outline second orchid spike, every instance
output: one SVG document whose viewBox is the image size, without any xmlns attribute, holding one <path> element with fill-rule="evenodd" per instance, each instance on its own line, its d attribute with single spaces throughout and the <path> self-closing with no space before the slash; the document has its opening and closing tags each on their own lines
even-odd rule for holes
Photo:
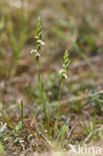
<svg viewBox="0 0 103 156">
<path fill-rule="evenodd" d="M 69 55 L 68 50 L 66 50 L 64 56 L 64 62 L 65 70 L 65 74 L 67 74 L 68 70 L 69 63 L 70 63 L 69 59 Z"/>
</svg>

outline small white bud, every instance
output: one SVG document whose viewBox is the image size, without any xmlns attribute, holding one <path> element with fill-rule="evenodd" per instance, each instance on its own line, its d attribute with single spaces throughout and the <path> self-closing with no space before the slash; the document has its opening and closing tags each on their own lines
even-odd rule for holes
<svg viewBox="0 0 103 156">
<path fill-rule="evenodd" d="M 32 54 L 32 53 L 36 53 L 38 51 L 35 49 L 33 49 L 29 52 Z"/>
<path fill-rule="evenodd" d="M 39 54 L 34 55 L 40 57 L 40 54 Z"/>
<path fill-rule="evenodd" d="M 63 74 L 63 77 L 66 79 L 69 77 L 65 74 Z"/>
<path fill-rule="evenodd" d="M 41 41 L 43 40 L 38 40 L 38 41 L 41 45 L 45 45 L 45 42 Z"/>
<path fill-rule="evenodd" d="M 64 71 L 62 68 L 59 72 L 59 74 L 63 73 Z"/>
</svg>

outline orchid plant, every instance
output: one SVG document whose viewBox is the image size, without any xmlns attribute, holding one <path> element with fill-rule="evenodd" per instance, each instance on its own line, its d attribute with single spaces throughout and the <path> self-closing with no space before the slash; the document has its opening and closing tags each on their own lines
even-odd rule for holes
<svg viewBox="0 0 103 156">
<path fill-rule="evenodd" d="M 39 17 L 37 21 L 37 36 L 35 37 L 36 39 L 36 45 L 37 49 L 33 49 L 32 48 L 31 53 L 34 53 L 35 57 L 37 70 L 38 76 L 38 83 L 40 88 L 41 98 L 42 105 L 45 118 L 47 126 L 48 135 L 50 135 L 50 129 L 49 122 L 49 118 L 47 114 L 46 107 L 45 103 L 44 94 L 42 83 L 40 74 L 39 61 L 40 54 L 41 46 L 46 45 L 44 44 L 46 43 L 41 40 L 42 36 L 41 22 L 40 17 Z"/>
<path fill-rule="evenodd" d="M 57 127 L 60 114 L 60 109 L 61 95 L 64 82 L 64 80 L 68 78 L 67 74 L 68 72 L 68 67 L 70 63 L 69 56 L 69 54 L 67 50 L 66 49 L 64 56 L 64 64 L 63 65 L 64 69 L 62 69 L 59 71 L 59 75 L 61 80 L 60 90 L 59 91 L 58 104 L 57 117 L 55 124 L 54 135 L 54 140 L 56 136 Z"/>
<path fill-rule="evenodd" d="M 36 64 L 38 76 L 38 83 L 40 88 L 41 98 L 42 105 L 45 118 L 47 126 L 48 135 L 50 136 L 50 130 L 49 117 L 48 117 L 45 103 L 44 94 L 42 83 L 40 73 L 39 62 L 41 47 L 42 46 L 46 45 L 44 44 L 46 43 L 41 40 L 42 38 L 42 34 L 41 21 L 40 16 L 37 21 L 37 36 L 35 37 L 36 39 L 36 49 L 32 49 L 31 52 L 33 55 L 34 53 Z M 64 69 L 62 69 L 59 71 L 59 75 L 61 80 L 60 90 L 59 92 L 58 103 L 57 118 L 55 122 L 54 137 L 55 139 L 56 135 L 56 132 L 58 124 L 60 113 L 60 107 L 61 95 L 64 82 L 64 81 L 68 76 L 67 77 L 68 67 L 70 62 L 68 57 L 69 57 L 68 51 L 66 49 L 64 56 L 64 63 L 63 65 Z"/>
</svg>

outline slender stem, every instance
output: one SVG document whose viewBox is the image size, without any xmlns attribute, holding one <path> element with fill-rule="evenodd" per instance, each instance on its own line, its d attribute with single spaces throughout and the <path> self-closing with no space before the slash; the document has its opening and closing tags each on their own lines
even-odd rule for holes
<svg viewBox="0 0 103 156">
<path fill-rule="evenodd" d="M 54 139 L 55 141 L 57 127 L 60 114 L 60 109 L 61 95 L 62 89 L 63 87 L 64 79 L 62 79 L 60 87 L 58 100 L 58 104 L 57 117 L 55 124 L 54 135 Z"/>
<path fill-rule="evenodd" d="M 42 102 L 43 110 L 45 117 L 45 118 L 47 125 L 48 136 L 50 136 L 50 132 L 49 119 L 47 115 L 46 109 L 44 96 L 43 91 L 42 82 L 41 81 L 40 74 L 39 61 L 36 62 L 36 63 L 38 75 L 38 81 L 40 89 L 41 97 Z"/>
<path fill-rule="evenodd" d="M 24 128 L 24 111 L 23 102 L 21 100 L 21 117 L 22 127 L 22 131 Z"/>
</svg>

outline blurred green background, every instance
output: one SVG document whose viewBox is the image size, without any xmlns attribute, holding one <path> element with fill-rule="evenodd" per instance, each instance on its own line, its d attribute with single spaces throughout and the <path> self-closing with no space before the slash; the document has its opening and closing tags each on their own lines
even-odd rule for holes
<svg viewBox="0 0 103 156">
<path fill-rule="evenodd" d="M 58 0 L 52 1 L 46 0 L 40 1 L 42 0 L 34 0 L 36 1 L 31 0 L 27 1 L 28 0 L 0 0 L 0 70 L 0 78 L 4 78 L 7 72 L 10 78 L 18 73 L 16 72 L 22 73 L 32 65 L 32 57 L 29 53 L 30 49 L 35 45 L 33 37 L 36 35 L 36 22 L 39 15 L 42 21 L 43 33 L 42 37 L 46 44 L 42 51 L 42 61 L 46 63 L 52 64 L 58 60 L 60 61 L 64 53 L 65 49 L 69 50 L 71 58 L 72 58 L 72 62 L 77 63 L 78 59 L 87 61 L 86 62 L 92 72 L 96 72 L 95 65 L 92 65 L 89 59 L 94 56 L 100 57 L 99 59 L 103 58 L 103 43 L 102 45 L 103 39 L 103 4 L 102 0 L 89 0 L 85 1 L 81 0 L 75 1 L 77 0 Z"/>
</svg>

